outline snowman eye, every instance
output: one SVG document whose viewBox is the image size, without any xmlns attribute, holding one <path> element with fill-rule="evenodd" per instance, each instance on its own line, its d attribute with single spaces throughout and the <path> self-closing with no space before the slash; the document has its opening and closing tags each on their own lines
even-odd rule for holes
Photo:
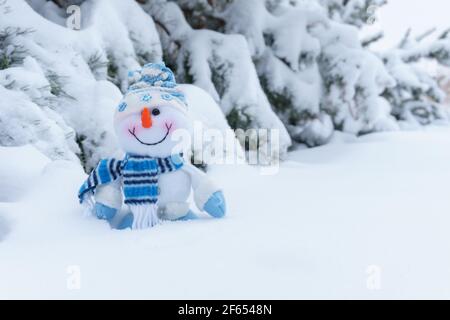
<svg viewBox="0 0 450 320">
<path fill-rule="evenodd" d="M 152 115 L 155 116 L 159 115 L 160 114 L 160 110 L 157 108 L 156 108 L 152 110 Z"/>
</svg>

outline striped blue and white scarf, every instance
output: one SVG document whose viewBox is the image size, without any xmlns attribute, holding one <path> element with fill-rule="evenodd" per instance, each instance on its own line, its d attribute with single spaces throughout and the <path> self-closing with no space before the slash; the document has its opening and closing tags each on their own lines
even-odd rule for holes
<svg viewBox="0 0 450 320">
<path fill-rule="evenodd" d="M 113 158 L 101 160 L 96 168 L 90 174 L 88 178 L 80 188 L 78 196 L 81 204 L 85 199 L 86 195 L 95 193 L 95 189 L 101 185 L 107 184 L 121 177 L 123 178 L 123 185 L 124 203 L 130 205 L 140 205 L 151 204 L 156 205 L 158 201 L 159 190 L 158 187 L 158 178 L 160 174 L 175 171 L 181 168 L 184 163 L 182 155 L 174 155 L 163 158 L 156 158 L 145 156 L 127 154 L 123 160 L 118 160 Z"/>
</svg>

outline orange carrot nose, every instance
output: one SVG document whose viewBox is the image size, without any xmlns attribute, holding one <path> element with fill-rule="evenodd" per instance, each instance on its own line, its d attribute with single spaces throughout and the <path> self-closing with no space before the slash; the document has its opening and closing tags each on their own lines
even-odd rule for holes
<svg viewBox="0 0 450 320">
<path fill-rule="evenodd" d="M 141 115 L 141 119 L 142 125 L 144 128 L 150 128 L 152 125 L 152 120 L 151 116 L 150 111 L 148 108 L 144 108 L 142 111 Z"/>
</svg>

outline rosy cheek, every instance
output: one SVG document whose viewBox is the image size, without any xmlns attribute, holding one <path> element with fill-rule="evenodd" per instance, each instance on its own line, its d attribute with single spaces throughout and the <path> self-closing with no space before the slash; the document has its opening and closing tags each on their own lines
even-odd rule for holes
<svg viewBox="0 0 450 320">
<path fill-rule="evenodd" d="M 169 132 L 173 132 L 176 128 L 176 125 L 174 121 L 165 121 L 165 127 Z"/>
<path fill-rule="evenodd" d="M 127 135 L 131 135 L 130 131 L 132 132 L 136 132 L 140 131 L 140 126 L 133 122 L 132 122 L 125 124 L 123 127 L 123 132 L 127 134 Z"/>
</svg>

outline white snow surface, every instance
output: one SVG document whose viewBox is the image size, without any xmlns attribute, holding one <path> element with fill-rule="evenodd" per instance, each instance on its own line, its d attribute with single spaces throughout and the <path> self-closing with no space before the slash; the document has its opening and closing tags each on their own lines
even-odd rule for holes
<svg viewBox="0 0 450 320">
<path fill-rule="evenodd" d="M 51 162 L 30 146 L 1 148 L 0 187 L 0 298 L 328 298 L 450 298 L 450 214 L 449 188 L 450 180 L 450 129 L 437 127 L 415 132 L 396 132 L 372 134 L 359 138 L 338 133 L 330 145 L 316 148 L 292 151 L 276 175 L 262 176 L 258 167 L 238 166 L 213 166 L 210 175 L 223 187 L 228 204 L 228 216 L 220 221 L 203 216 L 197 221 L 164 223 L 154 228 L 140 231 L 112 231 L 104 221 L 83 217 L 76 198 L 77 189 L 86 176 L 78 164 L 62 160 Z M 371 265 L 381 271 L 379 290 L 370 290 L 367 286 Z M 80 290 L 68 290 L 67 283 L 74 266 L 80 270 Z M 12 184 L 21 184 L 18 193 L 8 187 Z"/>
</svg>

